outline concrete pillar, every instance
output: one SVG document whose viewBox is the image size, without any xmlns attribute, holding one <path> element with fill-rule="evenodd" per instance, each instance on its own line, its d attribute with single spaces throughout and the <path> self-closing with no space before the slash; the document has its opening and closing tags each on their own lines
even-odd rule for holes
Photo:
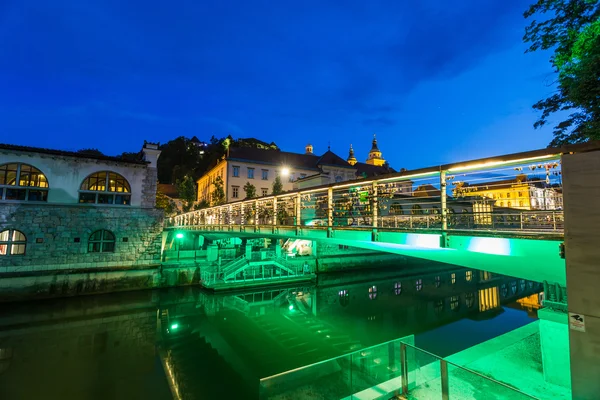
<svg viewBox="0 0 600 400">
<path fill-rule="evenodd" d="M 569 365 L 569 343 L 568 314 L 564 312 L 555 310 L 548 308 L 538 310 L 540 338 L 544 378 L 546 382 L 569 388 L 571 385 L 571 377 Z"/>
<path fill-rule="evenodd" d="M 207 261 L 211 262 L 217 260 L 219 251 L 218 246 L 215 244 L 209 244 L 207 247 Z"/>
<path fill-rule="evenodd" d="M 600 151 L 594 151 L 585 153 L 565 154 L 562 158 L 562 165 L 565 223 L 565 249 L 567 280 L 568 311 L 584 321 L 584 329 L 574 326 L 579 321 L 569 316 L 570 363 L 573 399 L 596 399 L 600 390 L 600 292 L 599 288 L 600 274 Z"/>
</svg>

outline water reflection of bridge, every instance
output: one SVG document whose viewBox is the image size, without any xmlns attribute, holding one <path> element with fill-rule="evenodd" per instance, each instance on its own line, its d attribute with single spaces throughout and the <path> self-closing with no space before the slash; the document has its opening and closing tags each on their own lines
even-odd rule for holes
<svg viewBox="0 0 600 400">
<path fill-rule="evenodd" d="M 256 378 L 270 375 L 396 338 L 430 331 L 465 318 L 482 320 L 494 317 L 503 311 L 502 306 L 539 292 L 541 284 L 473 270 L 453 269 L 434 274 L 411 276 L 396 275 L 363 282 L 352 281 L 352 277 L 345 277 L 343 282 L 323 287 L 301 287 L 223 295 L 208 295 L 202 292 L 192 294 L 187 303 L 184 298 L 176 305 L 165 307 L 169 320 L 165 327 L 177 323 L 180 328 L 178 335 L 183 335 L 208 344 L 241 376 Z M 184 368 L 174 356 L 170 360 L 173 369 Z M 162 338 L 168 338 L 173 333 L 163 329 Z M 166 342 L 166 349 L 179 338 Z"/>
</svg>

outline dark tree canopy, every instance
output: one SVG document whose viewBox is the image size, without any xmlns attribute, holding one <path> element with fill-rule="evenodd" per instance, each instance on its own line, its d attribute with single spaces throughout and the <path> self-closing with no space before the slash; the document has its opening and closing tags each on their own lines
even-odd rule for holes
<svg viewBox="0 0 600 400">
<path fill-rule="evenodd" d="M 523 40 L 531 45 L 527 51 L 548 50 L 554 51 L 550 61 L 558 75 L 556 92 L 549 97 L 536 103 L 533 108 L 542 112 L 541 116 L 533 127 L 538 128 L 547 124 L 549 116 L 560 111 L 570 111 L 569 117 L 554 127 L 554 138 L 549 146 L 559 146 L 565 144 L 583 142 L 600 138 L 600 2 L 596 0 L 539 0 L 524 13 L 525 18 L 543 18 L 539 20 L 534 19 L 526 29 Z"/>
<path fill-rule="evenodd" d="M 256 187 L 252 184 L 249 182 L 248 182 L 244 185 L 243 190 L 244 190 L 246 195 L 245 198 L 248 199 L 252 199 L 256 197 Z"/>
<path fill-rule="evenodd" d="M 281 194 L 283 191 L 283 185 L 280 177 L 278 174 L 275 179 L 272 185 L 272 194 L 275 195 Z"/>
<path fill-rule="evenodd" d="M 223 186 L 224 182 L 219 175 L 212 183 L 213 189 L 211 195 L 211 206 L 215 206 L 224 204 L 226 202 L 225 193 Z"/>
<path fill-rule="evenodd" d="M 191 176 L 195 181 L 217 164 L 217 161 L 226 156 L 229 147 L 251 147 L 278 150 L 278 147 L 274 143 L 268 144 L 259 140 L 251 138 L 245 139 L 234 139 L 230 136 L 219 139 L 212 136 L 206 147 L 200 147 L 189 139 L 182 136 L 160 146 L 161 154 L 158 160 L 158 178 L 160 183 L 173 183 L 184 178 L 187 175 Z"/>
<path fill-rule="evenodd" d="M 176 181 L 176 185 L 177 191 L 179 197 L 183 202 L 183 211 L 186 212 L 191 210 L 193 204 L 196 200 L 197 195 L 195 182 L 193 178 L 188 175 L 182 179 Z"/>
</svg>

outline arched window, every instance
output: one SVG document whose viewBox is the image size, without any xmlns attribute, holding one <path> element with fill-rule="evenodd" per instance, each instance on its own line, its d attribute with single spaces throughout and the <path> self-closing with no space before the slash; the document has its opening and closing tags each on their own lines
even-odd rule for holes
<svg viewBox="0 0 600 400">
<path fill-rule="evenodd" d="M 390 207 L 390 214 L 395 215 L 399 215 L 403 214 L 402 206 L 398 203 L 393 203 Z"/>
<path fill-rule="evenodd" d="M 116 173 L 107 171 L 101 171 L 93 174 L 87 177 L 80 186 L 79 203 L 103 204 L 126 205 L 130 205 L 131 195 L 131 190 L 128 181 L 122 176 Z"/>
<path fill-rule="evenodd" d="M 11 163 L 9 164 L 0 165 L 0 200 L 33 201 L 47 201 L 48 189 L 49 186 L 45 175 L 38 169 L 30 165 L 21 163 Z"/>
<path fill-rule="evenodd" d="M 88 243 L 88 252 L 114 252 L 115 248 L 115 237 L 113 233 L 107 230 L 99 230 L 92 233 L 89 238 Z"/>
<path fill-rule="evenodd" d="M 344 307 L 348 305 L 349 303 L 349 294 L 347 290 L 342 290 L 338 293 L 339 296 L 339 300 L 340 304 Z"/>
<path fill-rule="evenodd" d="M 0 256 L 15 255 L 24 255 L 26 247 L 26 236 L 21 232 L 17 230 L 11 229 L 7 229 L 0 232 Z"/>
</svg>

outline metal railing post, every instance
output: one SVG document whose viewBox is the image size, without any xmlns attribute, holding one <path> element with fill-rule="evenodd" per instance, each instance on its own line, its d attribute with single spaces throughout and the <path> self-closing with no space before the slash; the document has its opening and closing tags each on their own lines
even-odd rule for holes
<svg viewBox="0 0 600 400">
<path fill-rule="evenodd" d="M 273 227 L 273 233 L 275 233 L 277 224 L 277 197 L 274 197 L 273 200 L 273 219 L 272 223 Z"/>
<path fill-rule="evenodd" d="M 441 380 L 442 400 L 449 400 L 449 387 L 448 372 L 448 368 L 446 360 L 442 359 L 440 359 Z"/>
<path fill-rule="evenodd" d="M 522 231 L 524 226 L 523 223 L 523 214 L 524 213 L 520 212 L 520 228 Z"/>
<path fill-rule="evenodd" d="M 255 200 L 254 203 L 254 231 L 257 232 L 258 232 L 258 211 L 259 213 L 258 206 L 258 200 Z"/>
<path fill-rule="evenodd" d="M 296 222 L 295 224 L 297 228 L 296 229 L 297 235 L 298 233 L 298 227 L 301 226 L 301 204 L 302 198 L 300 193 L 298 193 L 296 197 L 296 201 L 295 205 L 296 211 L 295 209 L 296 216 L 295 220 Z"/>
<path fill-rule="evenodd" d="M 401 342 L 400 345 L 400 351 L 401 371 L 402 393 L 404 395 L 408 395 L 408 373 L 407 352 L 407 348 L 406 344 Z"/>
<path fill-rule="evenodd" d="M 328 220 L 327 224 L 329 228 L 333 226 L 333 188 L 329 186 L 327 193 L 327 204 Z"/>
</svg>

